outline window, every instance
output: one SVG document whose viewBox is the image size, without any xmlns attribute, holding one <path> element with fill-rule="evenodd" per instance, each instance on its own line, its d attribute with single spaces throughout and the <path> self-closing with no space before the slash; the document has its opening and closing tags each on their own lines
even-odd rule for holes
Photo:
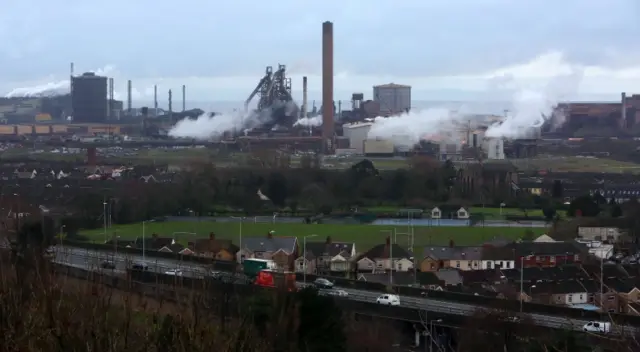
<svg viewBox="0 0 640 352">
<path fill-rule="evenodd" d="M 582 294 L 579 295 L 579 299 L 581 302 L 584 298 L 584 295 Z"/>
<path fill-rule="evenodd" d="M 467 262 L 467 267 L 470 268 L 472 267 L 472 263 L 471 262 Z M 475 262 L 474 265 L 475 267 Z"/>
<path fill-rule="evenodd" d="M 572 296 L 574 295 L 570 294 L 568 295 L 567 296 L 568 302 L 571 303 L 572 303 Z"/>
<path fill-rule="evenodd" d="M 436 210 L 437 211 L 433 211 L 432 216 L 433 217 L 435 218 L 439 218 L 440 216 L 440 212 Z"/>
<path fill-rule="evenodd" d="M 540 262 L 541 260 L 542 262 L 542 257 L 541 256 L 537 256 L 536 259 L 536 261 Z"/>
<path fill-rule="evenodd" d="M 574 255 L 574 261 L 580 261 L 580 257 L 579 254 L 575 254 L 577 255 Z"/>
<path fill-rule="evenodd" d="M 493 267 L 493 262 L 489 261 L 488 263 L 487 261 L 487 267 L 488 269 L 492 269 Z"/>
<path fill-rule="evenodd" d="M 398 271 L 402 271 L 402 263 L 398 262 L 397 265 L 397 269 Z"/>
<path fill-rule="evenodd" d="M 615 297 L 614 295 L 609 295 L 607 298 L 607 300 L 612 301 L 616 298 Z"/>
<path fill-rule="evenodd" d="M 556 261 L 556 257 L 554 256 L 550 256 L 549 258 L 551 263 L 555 263 Z"/>
<path fill-rule="evenodd" d="M 378 268 L 382 268 L 383 267 L 383 263 L 381 262 L 377 262 L 376 264 Z"/>
<path fill-rule="evenodd" d="M 431 262 L 433 263 L 430 263 L 430 267 L 431 269 L 435 269 L 435 263 Z"/>
<path fill-rule="evenodd" d="M 460 261 L 456 261 L 456 268 L 460 268 Z"/>
<path fill-rule="evenodd" d="M 609 309 L 608 312 L 611 313 L 615 313 L 615 309 Z"/>
</svg>

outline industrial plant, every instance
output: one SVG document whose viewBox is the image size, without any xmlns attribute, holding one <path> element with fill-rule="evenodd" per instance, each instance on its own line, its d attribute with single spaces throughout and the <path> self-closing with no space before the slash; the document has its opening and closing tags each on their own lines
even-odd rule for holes
<svg viewBox="0 0 640 352">
<path fill-rule="evenodd" d="M 517 139 L 489 138 L 486 133 L 487 129 L 501 123 L 507 116 L 481 115 L 454 119 L 451 132 L 421 136 L 421 141 L 411 144 L 397 142 L 409 140 L 406 136 L 392 136 L 388 138 L 370 138 L 369 131 L 377 119 L 411 113 L 412 105 L 411 86 L 395 83 L 374 86 L 370 100 L 365 98 L 364 92 L 354 92 L 348 105 L 334 98 L 334 69 L 333 22 L 323 22 L 322 27 L 322 105 L 308 102 L 307 77 L 302 77 L 302 102 L 298 105 L 294 100 L 292 90 L 296 83 L 288 75 L 286 65 L 268 66 L 244 103 L 244 114 L 238 116 L 240 128 L 224 132 L 217 141 L 243 149 L 251 148 L 256 146 L 292 150 L 311 150 L 324 154 L 345 154 L 381 156 L 429 153 L 442 160 L 523 158 L 536 155 L 538 142 L 542 138 L 600 137 L 624 135 L 640 135 L 640 95 L 627 96 L 623 92 L 620 103 L 561 103 L 543 125 L 519 132 Z M 127 81 L 127 97 L 125 102 L 114 99 L 114 79 L 87 72 L 75 76 L 73 62 L 71 66 L 69 95 L 0 98 L 0 136 L 5 139 L 43 137 L 62 139 L 81 136 L 89 137 L 127 135 L 147 138 L 168 139 L 167 133 L 179 120 L 202 117 L 216 118 L 217 113 L 206 113 L 200 109 L 186 110 L 187 87 L 182 85 L 182 109 L 174 111 L 172 90 L 167 90 L 168 110 L 158 108 L 158 87 L 154 85 L 154 102 L 152 107 L 134 108 L 132 100 L 132 80 Z"/>
</svg>

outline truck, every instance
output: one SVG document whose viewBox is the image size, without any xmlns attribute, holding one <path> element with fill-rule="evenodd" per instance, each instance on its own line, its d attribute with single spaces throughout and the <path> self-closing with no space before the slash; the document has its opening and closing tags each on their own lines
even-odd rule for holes
<svg viewBox="0 0 640 352">
<path fill-rule="evenodd" d="M 292 292 L 297 291 L 296 280 L 296 274 L 293 272 L 279 272 L 268 269 L 264 269 L 266 270 L 261 270 L 255 280 L 254 284 L 258 286 L 266 287 L 277 288 L 283 289 Z"/>
<path fill-rule="evenodd" d="M 265 259 L 248 258 L 243 261 L 243 271 L 245 275 L 252 281 L 256 279 L 260 272 L 260 271 L 270 269 L 276 269 L 276 265 L 274 261 Z"/>
</svg>

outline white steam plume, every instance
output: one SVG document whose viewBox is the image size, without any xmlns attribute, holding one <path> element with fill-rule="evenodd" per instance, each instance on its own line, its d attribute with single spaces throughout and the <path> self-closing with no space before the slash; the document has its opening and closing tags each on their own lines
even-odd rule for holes
<svg viewBox="0 0 640 352">
<path fill-rule="evenodd" d="M 397 116 L 375 118 L 366 138 L 373 139 L 379 138 L 391 140 L 397 146 L 413 146 L 421 140 L 434 140 L 439 139 L 449 140 L 451 133 L 460 129 L 461 123 L 465 121 L 465 115 L 456 113 L 444 108 L 433 108 L 420 111 L 412 111 L 408 113 Z"/>
<path fill-rule="evenodd" d="M 567 64 L 561 53 L 553 52 L 538 57 L 530 63 L 512 67 L 481 77 L 487 80 L 490 89 L 504 92 L 505 89 L 511 92 L 513 97 L 511 113 L 500 123 L 489 126 L 486 137 L 519 138 L 527 136 L 534 129 L 539 128 L 551 118 L 552 127 L 558 128 L 565 122 L 561 113 L 554 113 L 554 109 L 562 98 L 577 91 L 583 76 L 583 67 Z M 461 139 L 469 121 L 476 119 L 471 115 L 453 112 L 445 108 L 435 108 L 421 111 L 412 111 L 406 114 L 387 118 L 376 118 L 368 134 L 368 138 L 379 138 L 392 140 L 396 145 L 413 145 L 421 140 L 444 141 Z"/>
<path fill-rule="evenodd" d="M 201 140 L 207 140 L 213 138 L 218 138 L 226 132 L 236 132 L 248 130 L 255 128 L 273 121 L 273 111 L 284 107 L 284 114 L 289 115 L 294 114 L 296 107 L 294 102 L 282 102 L 261 111 L 254 111 L 246 113 L 236 112 L 217 115 L 213 116 L 209 113 L 205 113 L 195 119 L 186 118 L 179 121 L 174 125 L 168 133 L 169 136 L 179 138 L 191 138 Z"/>
<path fill-rule="evenodd" d="M 26 87 L 15 88 L 5 95 L 5 98 L 36 97 L 49 97 L 67 94 L 69 94 L 70 83 L 68 78 L 60 81 L 52 82 Z M 100 76 L 105 76 L 114 71 L 115 70 L 114 66 L 108 65 L 107 66 L 91 71 Z"/>
<path fill-rule="evenodd" d="M 303 118 L 298 119 L 294 124 L 294 126 L 316 127 L 323 125 L 322 124 L 322 116 L 320 115 L 316 116 Z"/>
</svg>

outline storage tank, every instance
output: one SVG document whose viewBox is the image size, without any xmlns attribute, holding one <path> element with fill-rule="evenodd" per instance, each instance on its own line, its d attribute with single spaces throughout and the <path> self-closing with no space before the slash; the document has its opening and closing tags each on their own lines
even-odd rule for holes
<svg viewBox="0 0 640 352">
<path fill-rule="evenodd" d="M 392 83 L 372 87 L 373 88 L 373 93 L 374 101 L 378 103 L 381 116 L 382 115 L 391 115 L 408 112 L 411 108 L 411 86 Z"/>
<path fill-rule="evenodd" d="M 392 142 L 387 140 L 372 139 L 368 139 L 363 141 L 363 148 L 365 156 L 392 156 L 394 153 L 394 146 Z"/>
</svg>

